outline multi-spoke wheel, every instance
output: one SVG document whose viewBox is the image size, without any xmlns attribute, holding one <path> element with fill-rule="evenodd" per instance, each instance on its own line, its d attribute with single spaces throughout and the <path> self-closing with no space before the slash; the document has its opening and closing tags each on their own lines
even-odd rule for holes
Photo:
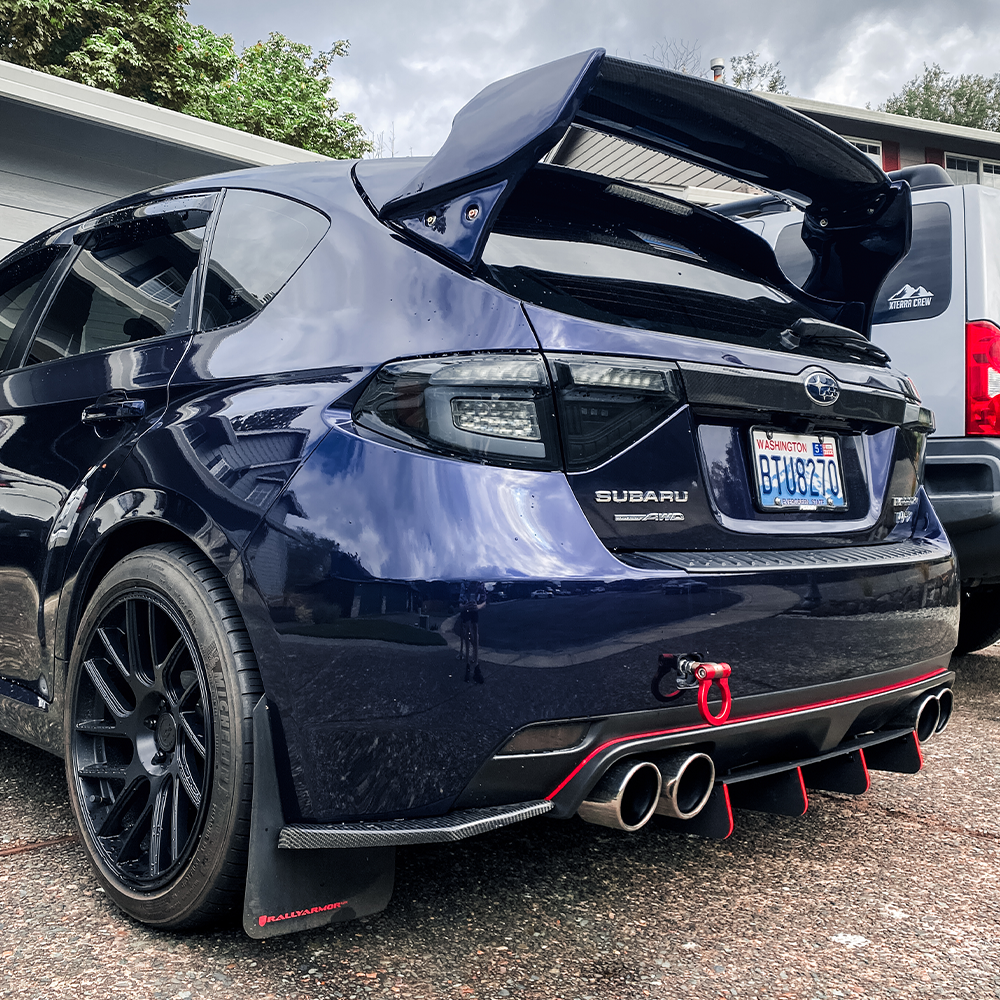
<svg viewBox="0 0 1000 1000">
<path fill-rule="evenodd" d="M 208 560 L 181 544 L 145 548 L 123 559 L 98 585 L 82 620 L 72 658 L 67 688 L 66 757 L 70 796 L 88 852 L 100 878 L 116 902 L 135 918 L 162 927 L 188 927 L 217 918 L 240 902 L 245 878 L 252 772 L 252 711 L 261 689 L 246 633 L 229 589 Z"/>
</svg>

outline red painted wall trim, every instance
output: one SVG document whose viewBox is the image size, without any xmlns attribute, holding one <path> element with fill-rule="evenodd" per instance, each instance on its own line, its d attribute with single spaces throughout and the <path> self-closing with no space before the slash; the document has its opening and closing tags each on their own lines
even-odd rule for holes
<svg viewBox="0 0 1000 1000">
<path fill-rule="evenodd" d="M 947 673 L 947 668 L 941 668 L 923 675 L 890 685 L 854 695 L 840 697 L 784 710 L 730 718 L 726 724 L 717 727 L 701 724 L 618 737 L 605 743 L 590 752 L 545 799 L 552 800 L 594 758 L 614 745 L 641 739 L 650 739 L 685 732 L 693 732 L 711 730 L 718 732 L 735 724 L 771 718 L 778 718 L 856 701 L 902 689 Z"/>
<path fill-rule="evenodd" d="M 945 168 L 945 154 L 943 149 L 938 149 L 930 147 L 925 147 L 925 163 L 933 163 Z"/>
<path fill-rule="evenodd" d="M 900 169 L 900 145 L 898 142 L 882 140 L 882 149 L 883 169 L 887 172 Z"/>
</svg>

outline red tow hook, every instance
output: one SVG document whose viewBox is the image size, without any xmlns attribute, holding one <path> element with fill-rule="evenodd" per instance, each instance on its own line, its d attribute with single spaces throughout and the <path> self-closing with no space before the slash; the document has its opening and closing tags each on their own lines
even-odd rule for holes
<svg viewBox="0 0 1000 1000">
<path fill-rule="evenodd" d="M 728 720 L 732 706 L 732 699 L 728 679 L 732 670 L 728 663 L 698 663 L 693 670 L 694 677 L 698 682 L 697 704 L 703 717 L 710 725 L 721 725 Z M 718 683 L 722 696 L 722 705 L 718 714 L 713 714 L 708 705 L 710 688 L 714 682 Z"/>
</svg>

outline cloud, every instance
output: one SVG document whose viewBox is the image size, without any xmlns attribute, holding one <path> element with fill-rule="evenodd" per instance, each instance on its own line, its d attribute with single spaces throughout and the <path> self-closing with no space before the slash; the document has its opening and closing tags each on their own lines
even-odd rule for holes
<svg viewBox="0 0 1000 1000">
<path fill-rule="evenodd" d="M 431 154 L 443 143 L 457 110 L 489 82 L 549 60 L 599 45 L 622 57 L 643 60 L 657 42 L 671 38 L 700 44 L 704 64 L 717 53 L 728 59 L 752 49 L 779 63 L 793 95 L 862 106 L 881 103 L 928 63 L 937 62 L 950 72 L 996 72 L 991 61 L 1000 41 L 1000 5 L 990 0 L 968 0 L 960 5 L 948 0 L 887 0 L 874 9 L 869 0 L 839 0 L 834 14 L 829 3 L 789 4 L 775 0 L 719 0 L 708 7 L 655 0 L 629 0 L 615 5 L 589 0 L 368 0 L 364 4 L 334 5 L 325 0 L 287 0 L 280 7 L 264 0 L 190 0 L 189 18 L 218 32 L 230 31 L 239 43 L 252 42 L 274 29 L 322 49 L 340 37 L 351 39 L 351 56 L 334 64 L 335 92 L 343 110 L 354 112 L 367 130 L 387 136 L 394 129 L 396 154 Z"/>
<path fill-rule="evenodd" d="M 839 65 L 813 84 L 811 96 L 818 100 L 854 106 L 877 105 L 899 90 L 905 82 L 922 73 L 924 65 L 938 62 L 948 73 L 981 72 L 991 75 L 996 70 L 982 59 L 982 53 L 995 52 L 1000 37 L 996 30 L 977 36 L 969 25 L 961 24 L 943 32 L 938 24 L 929 25 L 898 15 L 894 17 L 871 16 L 862 20 L 855 31 L 852 44 Z"/>
</svg>

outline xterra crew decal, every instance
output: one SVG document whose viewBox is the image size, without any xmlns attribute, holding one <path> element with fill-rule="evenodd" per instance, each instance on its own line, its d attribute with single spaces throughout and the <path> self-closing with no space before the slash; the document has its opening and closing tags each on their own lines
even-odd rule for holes
<svg viewBox="0 0 1000 1000">
<path fill-rule="evenodd" d="M 915 288 L 907 282 L 902 288 L 888 298 L 888 305 L 890 310 L 897 310 L 930 306 L 934 295 L 922 285 Z"/>
<path fill-rule="evenodd" d="M 661 503 L 671 502 L 686 503 L 689 497 L 689 491 L 653 490 L 634 490 L 618 491 L 596 490 L 594 500 L 598 503 L 619 503 L 642 504 L 650 502 Z M 667 521 L 685 521 L 684 513 L 677 511 L 650 511 L 631 513 L 616 513 L 613 519 L 617 522 Z"/>
</svg>

